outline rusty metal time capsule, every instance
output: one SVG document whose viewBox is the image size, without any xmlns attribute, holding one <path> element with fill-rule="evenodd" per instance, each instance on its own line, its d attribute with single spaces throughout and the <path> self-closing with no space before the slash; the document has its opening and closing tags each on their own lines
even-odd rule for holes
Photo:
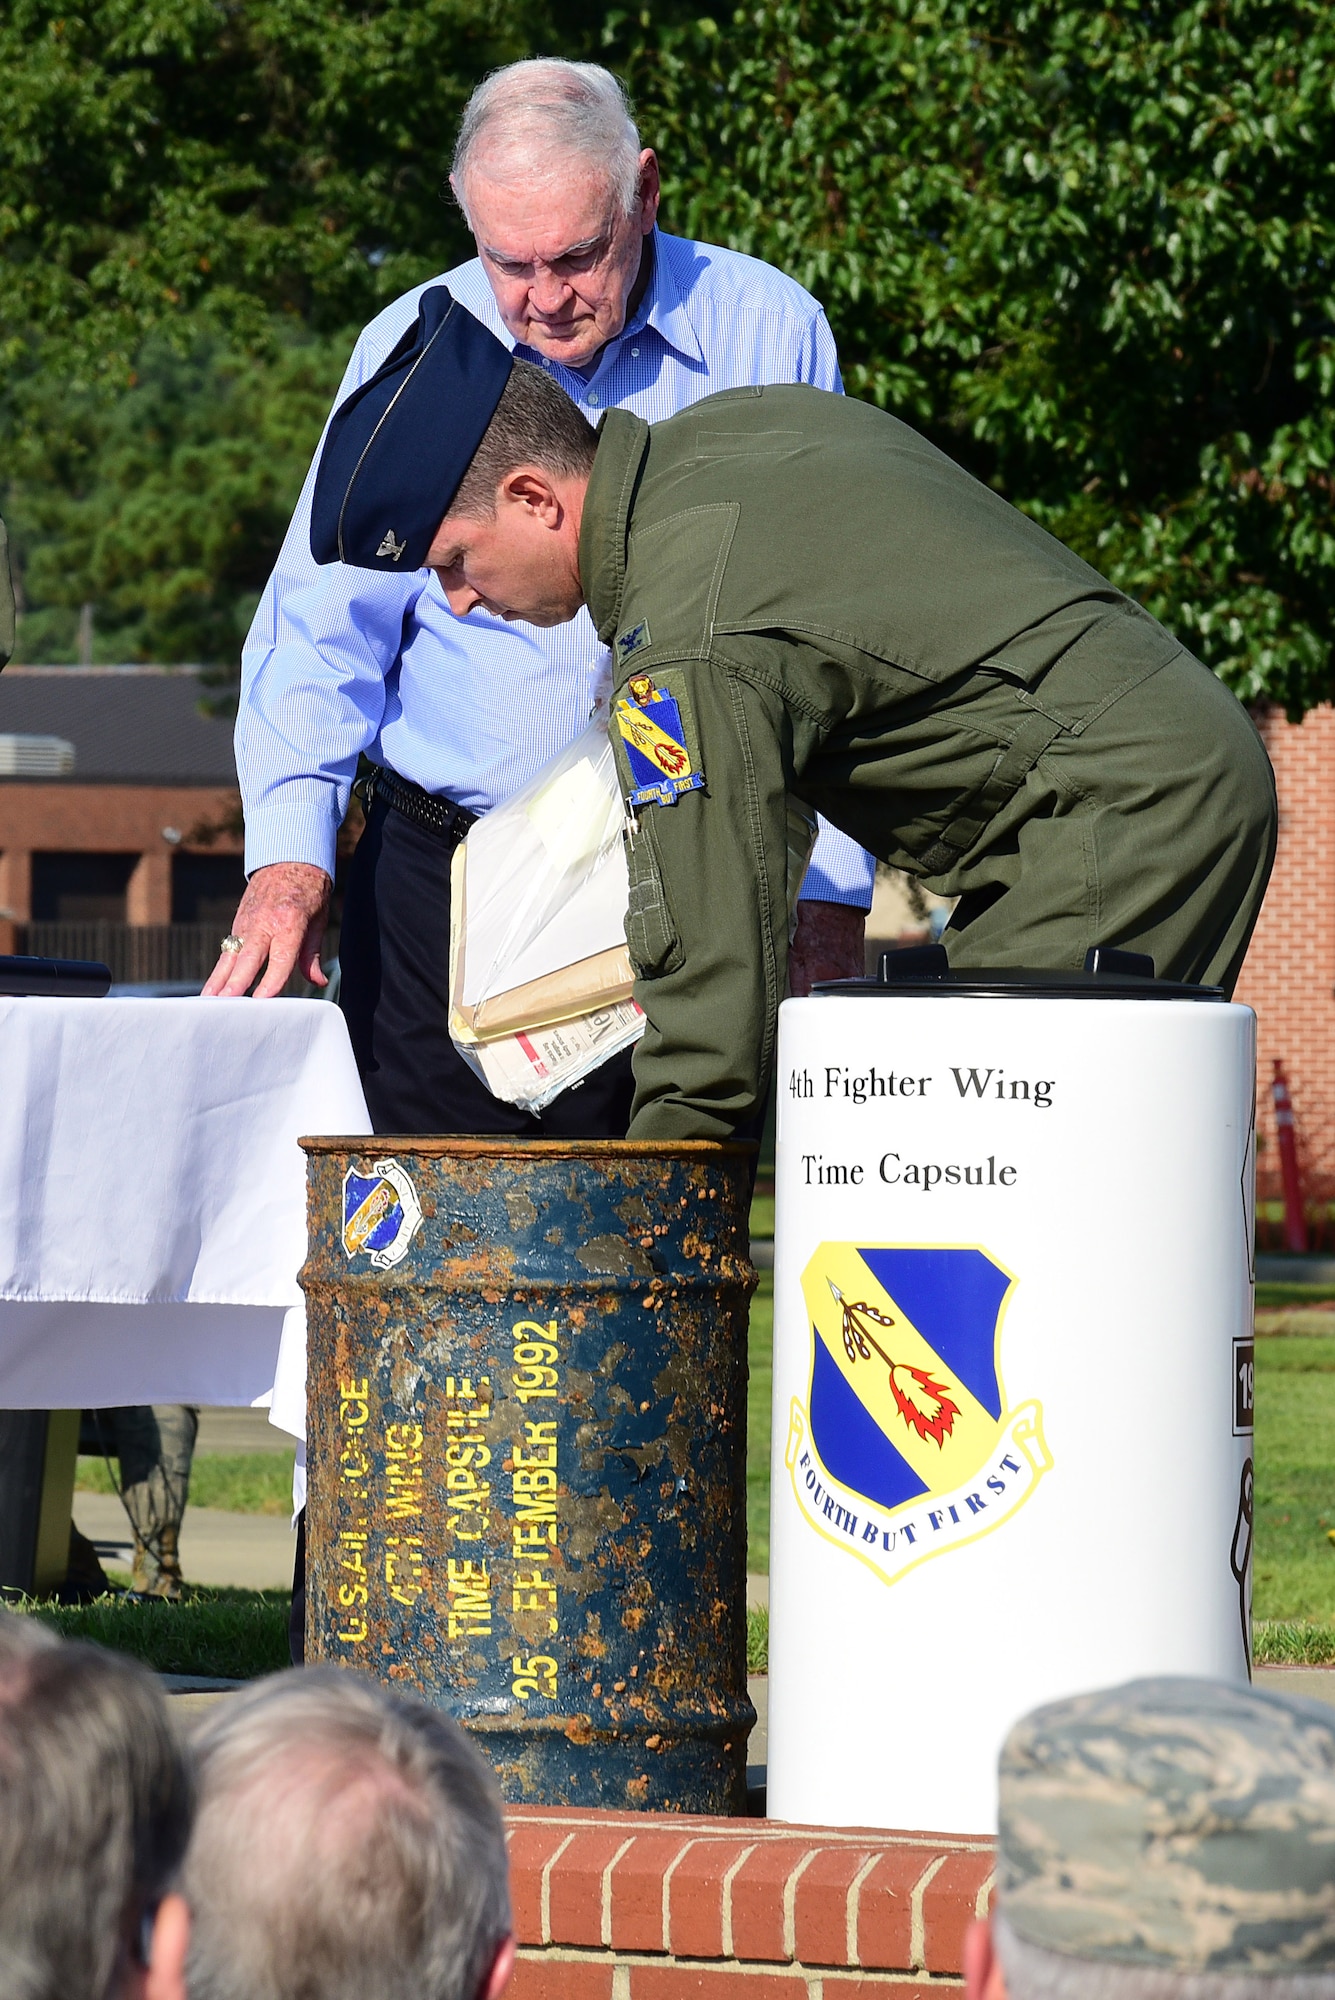
<svg viewBox="0 0 1335 2000">
<path fill-rule="evenodd" d="M 746 1253 L 750 1147 L 727 1144 L 327 1138 L 307 1140 L 311 1248 L 302 1277 L 308 1308 L 308 1657 L 361 1668 L 449 1708 L 484 1747 L 511 1801 L 725 1813 L 745 1810 L 745 1740 L 754 1719 L 745 1683 L 745 1419 L 747 1311 L 756 1278 Z"/>
</svg>

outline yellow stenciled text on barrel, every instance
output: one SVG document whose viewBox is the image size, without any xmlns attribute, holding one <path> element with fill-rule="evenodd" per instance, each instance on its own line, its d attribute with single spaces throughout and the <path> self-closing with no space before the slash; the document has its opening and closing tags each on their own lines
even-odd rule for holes
<svg viewBox="0 0 1335 2000">
<path fill-rule="evenodd" d="M 492 1488 L 488 1474 L 492 1457 L 488 1429 L 493 1411 L 490 1377 L 448 1376 L 445 1383 L 446 1418 L 445 1485 L 449 1525 L 455 1542 L 483 1543 L 489 1537 L 488 1513 Z"/>
<path fill-rule="evenodd" d="M 390 1601 L 411 1610 L 426 1586 L 426 1566 L 422 1528 L 425 1502 L 423 1428 L 419 1422 L 400 1420 L 386 1424 L 384 1439 L 385 1488 L 385 1514 L 384 1581 Z"/>
<path fill-rule="evenodd" d="M 367 1448 L 367 1432 L 371 1417 L 370 1380 L 350 1378 L 339 1382 L 339 1467 L 341 1507 L 349 1510 L 339 1534 L 339 1579 L 335 1595 L 338 1614 L 336 1637 L 341 1648 L 364 1646 L 368 1638 L 370 1580 L 368 1563 L 370 1482 L 373 1468 Z"/>
<path fill-rule="evenodd" d="M 450 1608 L 448 1616 L 448 1636 L 453 1639 L 492 1636 L 492 1578 L 489 1562 L 469 1558 L 449 1558 L 447 1562 L 447 1592 Z"/>
<path fill-rule="evenodd" d="M 445 1630 L 452 1641 L 473 1641 L 492 1638 L 494 1588 L 491 1466 L 493 1451 L 490 1435 L 493 1407 L 491 1376 L 449 1375 L 445 1382 L 445 1499 L 450 1535 L 445 1581 Z"/>
<path fill-rule="evenodd" d="M 536 1415 L 522 1419 L 508 1461 L 511 1500 L 512 1610 L 516 1641 L 521 1648 L 558 1636 L 560 1628 L 555 1564 L 558 1534 L 558 1426 L 555 1416 Z M 559 1350 L 557 1321 L 520 1320 L 512 1328 L 514 1366 L 510 1384 L 524 1407 L 556 1400 L 559 1395 Z M 520 1700 L 557 1699 L 558 1661 L 551 1653 L 518 1651 L 512 1659 L 512 1693 Z"/>
</svg>

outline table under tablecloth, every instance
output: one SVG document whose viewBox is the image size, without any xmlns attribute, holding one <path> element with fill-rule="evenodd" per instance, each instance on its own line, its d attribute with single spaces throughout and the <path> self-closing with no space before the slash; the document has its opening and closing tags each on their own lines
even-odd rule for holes
<svg viewBox="0 0 1335 2000">
<path fill-rule="evenodd" d="M 305 1172 L 298 1136 L 371 1131 L 342 1015 L 334 1006 L 312 1001 L 0 998 L 0 1408 L 60 1408 L 158 1402 L 273 1405 L 272 1419 L 299 1436 L 304 1432 L 305 1321 L 297 1274 L 306 1253 Z"/>
</svg>

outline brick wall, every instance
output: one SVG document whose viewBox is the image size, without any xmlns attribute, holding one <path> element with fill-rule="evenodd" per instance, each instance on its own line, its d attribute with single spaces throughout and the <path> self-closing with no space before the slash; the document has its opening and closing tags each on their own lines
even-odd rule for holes
<svg viewBox="0 0 1335 2000">
<path fill-rule="evenodd" d="M 171 855 L 192 849 L 219 854 L 241 853 L 240 831 L 232 829 L 238 813 L 237 793 L 217 787 L 5 780 L 0 786 L 0 954 L 16 949 L 16 931 L 31 915 L 32 853 L 45 851 L 128 852 L 141 856 L 130 881 L 126 916 L 132 924 L 167 924 L 171 918 Z M 171 829 L 180 839 L 168 842 L 163 829 Z"/>
<path fill-rule="evenodd" d="M 1328 704 L 1310 712 L 1299 726 L 1287 723 L 1281 710 L 1269 709 L 1259 722 L 1276 774 L 1280 817 L 1276 866 L 1235 997 L 1254 1007 L 1258 1016 L 1258 1191 L 1261 1199 L 1277 1199 L 1280 1186 L 1270 1085 L 1276 1056 L 1284 1060 L 1293 1095 L 1305 1184 L 1310 1198 L 1335 1199 L 1335 709 Z"/>
<path fill-rule="evenodd" d="M 980 1839 L 790 1826 L 779 1822 L 517 1807 L 507 1812 L 515 1919 L 521 1949 L 512 2000 L 829 2000 L 916 2000 L 942 1988 L 958 1988 L 966 1927 L 986 1909 L 993 1869 L 992 1843 Z"/>
</svg>

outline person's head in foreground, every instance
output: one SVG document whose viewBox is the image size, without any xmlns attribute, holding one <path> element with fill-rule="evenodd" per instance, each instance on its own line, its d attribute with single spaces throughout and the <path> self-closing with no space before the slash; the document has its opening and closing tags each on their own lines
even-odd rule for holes
<svg viewBox="0 0 1335 2000">
<path fill-rule="evenodd" d="M 967 2000 L 1287 2000 L 1335 2000 L 1335 1709 L 1193 1678 L 1161 1678 L 1077 1697 L 1038 1709 L 1015 1727 L 1001 1752 L 997 1903 L 991 1922 L 975 1925 L 966 1943 Z"/>
<path fill-rule="evenodd" d="M 173 1731 L 164 1697 L 150 1672 L 127 1658 L 87 1644 L 66 1644 L 31 1619 L 0 1611 L 0 2000 L 183 2000 L 189 1921 L 186 1905 L 174 1887 L 190 1831 L 192 1792 L 187 1756 Z"/>
<path fill-rule="evenodd" d="M 273 1677 L 218 1708 L 194 1737 L 199 1773 L 199 1810 L 185 1875 L 193 1925 L 187 1975 L 192 2000 L 498 2000 L 513 1965 L 507 1859 L 500 1805 L 487 1767 L 456 1725 L 438 1710 L 344 1670 L 320 1668 Z"/>
</svg>

